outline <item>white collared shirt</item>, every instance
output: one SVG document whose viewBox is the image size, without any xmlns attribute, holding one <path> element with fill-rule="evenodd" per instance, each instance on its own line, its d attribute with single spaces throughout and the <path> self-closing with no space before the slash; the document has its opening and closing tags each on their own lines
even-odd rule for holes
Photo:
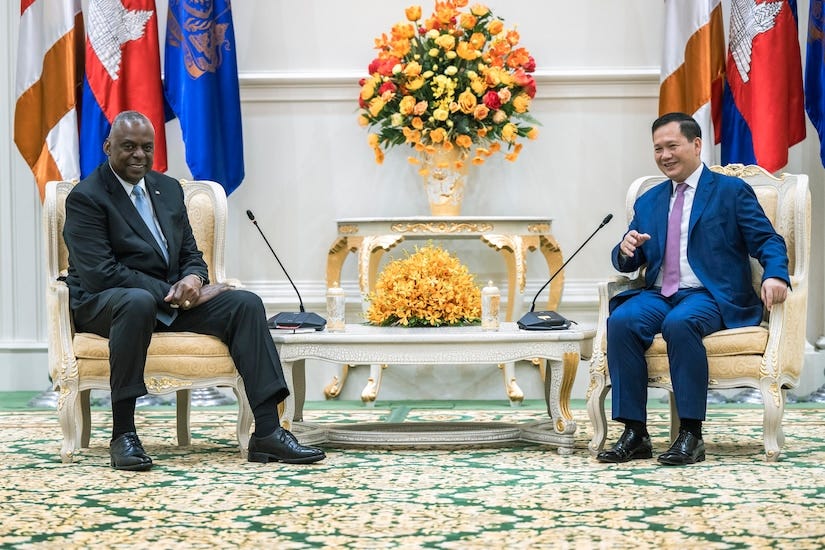
<svg viewBox="0 0 825 550">
<path fill-rule="evenodd" d="M 698 168 L 685 180 L 687 187 L 684 192 L 684 200 L 681 224 L 680 247 L 680 281 L 679 288 L 692 288 L 704 286 L 695 274 L 688 261 L 687 249 L 688 243 L 688 230 L 690 222 L 691 211 L 696 189 L 705 164 L 700 164 Z M 676 187 L 679 182 L 673 181 L 670 201 L 669 214 L 672 209 L 676 198 Z M 657 275 L 656 286 L 661 288 L 664 271 L 663 267 Z"/>
</svg>

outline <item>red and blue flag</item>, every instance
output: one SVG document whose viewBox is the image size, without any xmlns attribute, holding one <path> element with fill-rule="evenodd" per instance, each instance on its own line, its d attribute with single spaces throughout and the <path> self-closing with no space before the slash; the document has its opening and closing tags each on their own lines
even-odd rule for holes
<svg viewBox="0 0 825 550">
<path fill-rule="evenodd" d="M 151 120 L 155 131 L 154 169 L 163 172 L 167 169 L 165 126 L 165 109 L 161 78 L 156 6 L 154 0 L 89 0 L 87 11 L 87 33 L 83 87 L 80 122 L 80 177 L 88 176 L 105 158 L 102 147 L 116 115 L 125 110 L 138 110 Z"/>
<path fill-rule="evenodd" d="M 757 164 L 774 173 L 787 164 L 789 148 L 805 138 L 804 102 L 796 7 L 796 0 L 733 0 L 731 6 L 729 45 L 726 66 L 726 82 L 723 101 L 721 154 L 723 164 L 736 163 Z"/>
</svg>

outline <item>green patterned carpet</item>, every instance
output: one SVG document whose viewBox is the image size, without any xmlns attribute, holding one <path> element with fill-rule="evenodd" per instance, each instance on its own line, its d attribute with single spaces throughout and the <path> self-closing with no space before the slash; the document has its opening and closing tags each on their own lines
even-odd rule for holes
<svg viewBox="0 0 825 550">
<path fill-rule="evenodd" d="M 54 411 L 15 410 L 7 405 L 0 412 L 0 522 L 0 547 L 9 548 L 393 548 L 817 548 L 825 548 L 825 407 L 792 405 L 785 416 L 786 448 L 780 463 L 765 463 L 761 441 L 761 412 L 758 408 L 728 405 L 713 407 L 705 431 L 708 460 L 690 468 L 664 468 L 651 459 L 615 466 L 596 463 L 585 451 L 590 428 L 581 402 L 573 408 L 579 427 L 573 456 L 560 456 L 553 450 L 533 445 L 489 449 L 381 451 L 328 449 L 328 460 L 311 466 L 265 465 L 241 461 L 233 439 L 234 408 L 192 409 L 193 446 L 175 447 L 173 408 L 138 409 L 139 432 L 156 465 L 150 473 L 117 473 L 108 467 L 109 412 L 94 408 L 92 443 L 72 465 L 59 463 L 60 432 Z M 399 421 L 492 421 L 527 422 L 543 418 L 542 406 L 537 401 L 512 410 L 506 403 L 380 403 L 372 410 L 353 403 L 310 403 L 304 416 L 308 422 Z M 668 446 L 665 407 L 651 412 L 651 431 L 657 453 Z M 611 430 L 610 442 L 619 434 Z"/>
</svg>

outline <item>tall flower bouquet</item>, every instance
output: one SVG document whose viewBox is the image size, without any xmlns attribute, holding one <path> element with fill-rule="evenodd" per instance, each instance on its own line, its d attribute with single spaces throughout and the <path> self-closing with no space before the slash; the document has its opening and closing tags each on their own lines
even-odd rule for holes
<svg viewBox="0 0 825 550">
<path fill-rule="evenodd" d="M 478 322 L 480 318 L 481 295 L 472 274 L 456 257 L 439 247 L 428 245 L 405 258 L 393 261 L 387 265 L 378 278 L 374 291 L 369 294 L 370 305 L 366 316 L 370 323 L 382 326 L 403 326 L 416 327 L 456 325 Z"/>
<path fill-rule="evenodd" d="M 514 162 L 523 147 L 518 138 L 536 139 L 536 122 L 527 114 L 537 89 L 531 73 L 535 70 L 535 61 L 527 49 L 519 45 L 520 35 L 514 28 L 506 29 L 502 20 L 494 16 L 486 5 L 475 4 L 465 10 L 469 0 L 435 1 L 435 9 L 430 17 L 423 19 L 421 6 L 410 6 L 405 12 L 407 21 L 394 25 L 389 36 L 383 34 L 374 41 L 379 54 L 369 65 L 369 76 L 361 80 L 359 124 L 370 128 L 369 141 L 379 165 L 384 159 L 384 149 L 406 143 L 420 152 L 432 154 L 438 149 L 450 151 L 458 147 L 460 163 L 471 155 L 473 164 L 480 164 L 506 144 L 506 158 Z"/>
</svg>

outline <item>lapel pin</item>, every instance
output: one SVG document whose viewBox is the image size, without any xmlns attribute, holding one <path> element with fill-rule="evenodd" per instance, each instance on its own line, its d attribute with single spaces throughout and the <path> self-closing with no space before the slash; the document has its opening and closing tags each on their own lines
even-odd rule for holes
<svg viewBox="0 0 825 550">
<path fill-rule="evenodd" d="M 158 195 L 160 195 L 160 192 L 157 190 L 155 190 L 155 194 Z"/>
</svg>

